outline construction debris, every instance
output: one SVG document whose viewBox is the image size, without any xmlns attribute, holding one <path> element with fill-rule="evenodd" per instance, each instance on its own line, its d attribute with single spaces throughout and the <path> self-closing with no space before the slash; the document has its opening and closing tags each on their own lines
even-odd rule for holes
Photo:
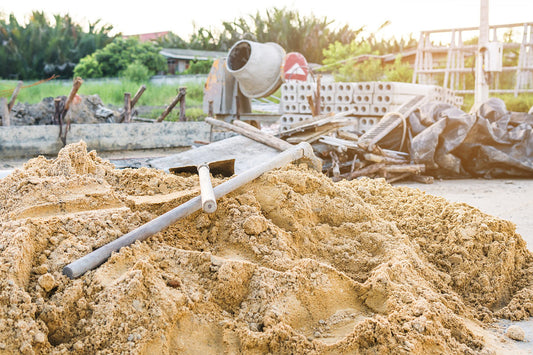
<svg viewBox="0 0 533 355">
<path fill-rule="evenodd" d="M 313 119 L 311 107 L 309 100 L 313 101 L 319 91 L 320 103 L 320 113 L 346 113 L 351 116 L 354 129 L 364 133 L 372 126 L 379 121 L 379 118 L 390 112 L 396 111 L 403 105 L 419 95 L 425 96 L 431 101 L 446 103 L 459 107 L 463 104 L 463 98 L 454 94 L 454 92 L 435 85 L 425 85 L 394 82 L 355 82 L 351 83 L 341 82 L 320 84 L 320 90 L 317 91 L 317 83 L 308 82 L 304 83 L 291 82 L 281 85 L 281 103 L 280 107 L 281 117 L 280 133 L 292 128 L 293 124 Z"/>
<path fill-rule="evenodd" d="M 54 121 L 55 106 L 53 97 L 48 97 L 36 104 L 19 103 L 15 104 L 11 112 L 11 125 L 21 126 L 34 125 L 51 125 Z M 119 113 L 110 108 L 106 107 L 98 95 L 81 95 L 81 102 L 70 108 L 72 123 L 95 123 L 114 122 L 119 117 Z"/>
<path fill-rule="evenodd" d="M 461 101 L 451 94 L 443 96 L 438 87 L 397 83 L 359 83 L 355 92 L 351 83 L 338 83 L 321 88 L 322 97 L 326 102 L 334 97 L 351 103 L 337 112 L 315 117 L 298 114 L 286 114 L 281 117 L 280 137 L 291 143 L 308 142 L 312 144 L 318 156 L 324 160 L 324 172 L 336 181 L 343 179 L 348 180 L 362 176 L 382 177 L 391 182 L 408 179 L 430 184 L 434 177 L 460 177 L 477 176 L 490 177 L 533 176 L 533 116 L 525 114 L 515 115 L 507 111 L 504 102 L 498 99 L 492 99 L 485 103 L 475 115 L 468 115 L 456 107 Z M 353 98 L 361 96 L 368 89 L 368 102 L 374 102 L 374 97 L 381 101 L 402 104 L 398 106 L 389 105 L 384 115 L 379 111 L 380 116 L 373 117 L 358 114 L 362 108 L 354 104 Z M 284 101 L 312 96 L 312 84 L 285 84 Z M 300 112 L 303 106 L 295 103 L 284 104 L 284 110 L 300 107 Z M 384 95 L 383 90 L 388 90 L 389 95 Z"/>
</svg>

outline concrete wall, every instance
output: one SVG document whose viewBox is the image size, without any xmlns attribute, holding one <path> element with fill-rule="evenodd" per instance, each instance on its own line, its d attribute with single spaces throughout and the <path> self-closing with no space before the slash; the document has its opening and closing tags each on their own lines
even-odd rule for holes
<svg viewBox="0 0 533 355">
<path fill-rule="evenodd" d="M 116 123 L 102 124 L 72 124 L 67 136 L 67 144 L 82 140 L 86 142 L 90 150 L 105 151 L 126 150 L 147 149 L 191 146 L 195 140 L 209 141 L 210 131 L 210 125 L 203 122 L 163 122 L 159 123 L 138 123 L 120 124 Z M 63 145 L 59 137 L 59 126 L 47 125 L 41 126 L 18 126 L 0 127 L 0 158 L 24 157 L 38 155 L 56 155 Z M 223 139 L 233 134 L 225 132 L 213 132 L 213 141 Z"/>
</svg>

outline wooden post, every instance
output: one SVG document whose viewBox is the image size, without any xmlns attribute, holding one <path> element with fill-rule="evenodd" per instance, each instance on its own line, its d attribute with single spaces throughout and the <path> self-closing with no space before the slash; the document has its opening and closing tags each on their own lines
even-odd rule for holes
<svg viewBox="0 0 533 355">
<path fill-rule="evenodd" d="M 182 93 L 182 98 L 181 96 L 180 104 L 179 121 L 183 122 L 187 121 L 187 119 L 185 114 L 186 108 L 186 87 L 180 87 L 179 90 L 180 93 Z"/>
<path fill-rule="evenodd" d="M 317 75 L 317 85 L 315 95 L 315 109 L 314 111 L 317 116 L 321 114 L 321 99 L 320 95 L 321 79 L 321 74 Z"/>
<path fill-rule="evenodd" d="M 311 95 L 306 96 L 308 103 L 309 106 L 313 117 L 317 116 L 316 111 L 316 106 Z"/>
<path fill-rule="evenodd" d="M 8 105 L 8 110 L 11 111 L 14 105 L 19 92 L 23 85 L 23 81 L 19 81 L 16 87 L 13 92 L 9 102 Z"/>
<path fill-rule="evenodd" d="M 213 101 L 212 100 L 208 102 L 208 117 L 214 117 Z"/>
<path fill-rule="evenodd" d="M 8 108 L 8 106 L 7 99 L 3 97 L 0 97 L 0 112 L 2 116 L 2 126 L 9 126 L 10 124 L 10 111 Z"/>
<path fill-rule="evenodd" d="M 131 110 L 132 106 L 131 95 L 129 92 L 125 92 L 127 93 L 124 93 L 124 122 L 129 123 L 131 122 Z"/>
<path fill-rule="evenodd" d="M 133 115 L 133 109 L 136 104 L 146 89 L 146 85 L 141 85 L 141 86 L 131 100 L 130 107 L 130 120 L 125 122 L 131 122 L 131 115 Z M 125 115 L 126 109 L 120 114 L 119 123 L 121 123 L 125 121 Z"/>
<path fill-rule="evenodd" d="M 133 109 L 133 108 L 136 104 L 146 89 L 146 87 L 145 85 L 141 85 L 141 86 L 136 93 L 131 101 L 131 109 Z"/>
<path fill-rule="evenodd" d="M 76 77 L 73 83 L 73 86 L 65 104 L 63 117 L 65 117 L 65 115 L 69 109 L 72 102 L 83 82 L 83 81 L 80 77 Z"/>
<path fill-rule="evenodd" d="M 76 77 L 73 82 L 73 86 L 66 101 L 60 116 L 60 126 L 61 124 L 59 135 L 64 145 L 66 145 L 67 134 L 69 130 L 71 121 L 70 118 L 66 120 L 65 129 L 62 133 L 62 123 L 65 119 L 71 104 L 83 82 L 83 81 L 80 77 Z"/>
<path fill-rule="evenodd" d="M 161 122 L 164 120 L 177 104 L 180 101 L 183 94 L 182 91 L 179 91 L 178 95 L 175 97 L 171 103 L 165 110 L 157 119 L 156 122 Z"/>
<path fill-rule="evenodd" d="M 54 113 L 53 124 L 55 124 L 62 125 L 61 118 L 61 113 L 63 109 L 62 100 L 60 97 L 58 97 L 54 99 L 54 106 L 55 110 Z"/>
</svg>

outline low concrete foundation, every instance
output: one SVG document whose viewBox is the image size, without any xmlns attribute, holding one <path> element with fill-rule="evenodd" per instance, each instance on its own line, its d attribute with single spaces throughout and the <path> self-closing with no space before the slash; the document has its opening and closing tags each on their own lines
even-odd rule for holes
<svg viewBox="0 0 533 355">
<path fill-rule="evenodd" d="M 209 141 L 211 126 L 203 122 L 163 122 L 159 123 L 130 123 L 72 124 L 67 135 L 67 144 L 78 142 L 82 140 L 86 142 L 89 150 L 106 151 L 148 149 L 191 146 L 195 140 L 204 141 Z M 59 134 L 59 126 L 51 125 L 37 125 L 35 126 L 18 126 L 0 127 L 0 159 L 24 157 L 39 155 L 56 155 L 63 146 Z M 213 142 L 235 135 L 230 132 L 218 132 L 214 131 L 212 137 Z"/>
</svg>

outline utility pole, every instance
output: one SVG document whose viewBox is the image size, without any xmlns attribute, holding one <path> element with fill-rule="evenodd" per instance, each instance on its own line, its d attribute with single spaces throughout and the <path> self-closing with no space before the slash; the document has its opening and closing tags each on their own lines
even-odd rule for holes
<svg viewBox="0 0 533 355">
<path fill-rule="evenodd" d="M 489 84 L 485 72 L 486 63 L 489 38 L 489 23 L 488 19 L 489 7 L 489 0 L 480 0 L 480 28 L 478 46 L 478 50 L 476 60 L 475 90 L 475 99 L 474 106 L 476 109 L 484 102 L 488 100 L 489 96 Z"/>
</svg>

